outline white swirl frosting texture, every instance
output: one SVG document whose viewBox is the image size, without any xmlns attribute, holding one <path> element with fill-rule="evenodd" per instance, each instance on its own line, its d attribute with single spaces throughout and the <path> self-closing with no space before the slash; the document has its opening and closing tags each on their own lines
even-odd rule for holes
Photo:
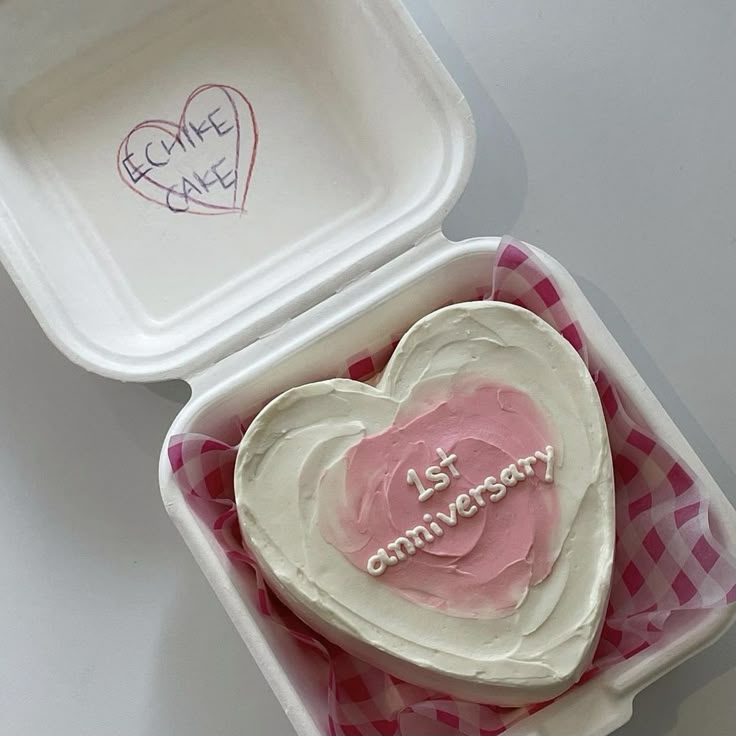
<svg viewBox="0 0 736 736">
<path fill-rule="evenodd" d="M 243 533 L 278 593 L 313 627 L 358 656 L 408 680 L 466 699 L 512 705 L 553 698 L 576 680 L 591 657 L 604 611 L 613 556 L 613 487 L 608 443 L 599 400 L 584 364 L 566 341 L 534 314 L 512 305 L 487 302 L 446 307 L 421 320 L 405 335 L 376 387 L 340 379 L 297 387 L 277 398 L 256 418 L 244 438 L 236 465 L 236 496 Z M 444 534 L 378 576 L 367 573 L 368 559 L 414 525 L 430 526 L 423 516 L 454 518 L 456 524 L 444 524 Z M 515 485 L 507 472 L 508 490 L 498 503 L 474 504 L 468 492 L 490 476 L 501 483 L 501 471 L 513 464 L 525 477 Z M 417 497 L 442 460 L 437 451 L 456 456 L 451 481 L 424 500 Z M 543 460 L 530 464 L 528 477 L 520 461 L 554 447 L 553 480 L 545 480 Z M 406 478 L 412 468 L 421 481 L 415 488 Z"/>
</svg>

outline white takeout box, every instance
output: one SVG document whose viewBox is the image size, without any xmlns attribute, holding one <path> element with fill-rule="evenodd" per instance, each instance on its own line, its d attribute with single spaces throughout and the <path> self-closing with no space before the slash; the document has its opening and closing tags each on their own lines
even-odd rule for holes
<svg viewBox="0 0 736 736">
<path fill-rule="evenodd" d="M 183 377 L 191 386 L 193 395 L 172 426 L 169 435 L 197 431 L 237 442 L 237 423 L 287 387 L 342 372 L 347 360 L 361 351 L 378 349 L 426 313 L 450 301 L 473 299 L 488 282 L 499 241 L 493 237 L 450 243 L 441 234 L 442 221 L 466 183 L 473 159 L 474 126 L 465 100 L 398 1 L 265 0 L 134 2 L 11 0 L 0 5 L 0 255 L 49 337 L 69 358 L 89 370 L 122 380 L 149 381 Z M 187 96 L 201 84 L 237 87 L 252 103 L 258 127 L 258 150 L 245 213 L 208 217 L 174 213 L 126 188 L 116 168 L 118 145 L 134 126 L 144 120 L 178 121 Z M 255 609 L 251 579 L 230 563 L 174 483 L 166 455 L 167 437 L 159 466 L 163 503 L 301 736 L 325 733 L 325 692 L 302 648 Z M 561 736 L 571 733 L 603 736 L 630 718 L 633 698 L 645 686 L 719 637 L 736 617 L 734 607 L 679 617 L 658 644 L 596 677 L 508 731 L 512 735 Z M 736 512 L 608 332 L 568 273 L 547 255 L 539 251 L 614 379 L 627 389 L 643 419 L 700 475 L 727 542 L 736 546 Z"/>
</svg>

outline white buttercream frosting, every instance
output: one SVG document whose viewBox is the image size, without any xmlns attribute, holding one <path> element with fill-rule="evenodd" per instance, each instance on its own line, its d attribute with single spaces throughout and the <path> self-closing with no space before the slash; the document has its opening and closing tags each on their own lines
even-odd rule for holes
<svg viewBox="0 0 736 736">
<path fill-rule="evenodd" d="M 273 588 L 302 619 L 337 644 L 397 676 L 464 699 L 510 706 L 553 698 L 576 681 L 591 659 L 606 605 L 614 548 L 613 480 L 607 434 L 595 386 L 582 360 L 559 334 L 531 312 L 505 303 L 478 302 L 445 307 L 417 322 L 403 338 L 376 386 L 339 378 L 293 388 L 272 401 L 255 419 L 242 441 L 235 470 L 236 497 L 242 532 Z M 526 556 L 486 581 L 479 549 L 490 559 L 505 554 L 519 540 L 502 538 L 506 518 L 530 536 Z M 393 559 L 410 548 L 399 543 L 411 519 L 433 536 L 431 543 L 419 545 L 376 575 L 366 567 L 381 545 Z M 470 477 L 468 468 L 486 467 L 495 498 L 483 494 L 484 477 Z M 499 418 L 485 427 L 478 412 L 495 401 Z M 505 468 L 484 460 L 483 450 L 513 458 Z M 456 413 L 475 395 L 478 408 L 473 417 Z M 366 465 L 373 442 L 386 451 Z M 496 596 L 506 579 L 514 581 L 508 596 Z M 383 519 L 387 518 L 385 538 L 375 537 Z M 453 574 L 458 580 L 458 600 L 453 600 L 452 589 Z M 525 508 L 536 515 L 533 523 L 520 516 Z M 410 540 L 427 541 L 415 528 Z M 397 521 L 396 500 L 406 513 Z M 435 431 L 445 444 L 432 444 Z M 431 531 L 441 527 L 442 539 Z"/>
</svg>

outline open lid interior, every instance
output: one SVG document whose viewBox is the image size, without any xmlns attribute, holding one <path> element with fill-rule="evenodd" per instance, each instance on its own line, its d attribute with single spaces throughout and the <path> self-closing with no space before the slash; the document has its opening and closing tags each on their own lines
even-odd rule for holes
<svg viewBox="0 0 736 736">
<path fill-rule="evenodd" d="M 0 248 L 3 260 L 49 336 L 71 359 L 96 372 L 128 380 L 152 380 L 188 376 L 273 329 L 388 260 L 437 228 L 466 183 L 472 157 L 473 128 L 465 101 L 401 6 L 393 2 L 272 0 L 164 3 L 153 13 L 151 1 L 121 3 L 65 0 L 39 8 L 11 0 L 0 7 Z"/>
</svg>

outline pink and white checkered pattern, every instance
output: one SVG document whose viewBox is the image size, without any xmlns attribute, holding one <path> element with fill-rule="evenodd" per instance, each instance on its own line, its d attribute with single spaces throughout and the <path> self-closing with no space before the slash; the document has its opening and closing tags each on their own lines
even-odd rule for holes
<svg viewBox="0 0 736 736">
<path fill-rule="evenodd" d="M 736 558 L 719 540 L 709 522 L 708 503 L 693 472 L 640 421 L 627 395 L 609 380 L 604 365 L 587 350 L 585 336 L 564 302 L 562 294 L 533 253 L 521 243 L 504 238 L 493 271 L 491 298 L 525 307 L 542 317 L 571 343 L 585 361 L 596 384 L 604 410 L 614 462 L 616 490 L 616 553 L 610 600 L 601 637 L 592 665 L 581 681 L 585 681 L 616 662 L 632 657 L 658 641 L 672 612 L 708 609 L 736 601 Z M 495 736 L 524 717 L 543 708 L 547 703 L 515 709 L 461 702 L 404 682 L 358 660 L 313 632 L 268 591 L 255 560 L 242 542 L 233 497 L 233 469 L 237 448 L 203 435 L 181 435 L 172 437 L 168 453 L 176 482 L 202 518 L 206 520 L 231 560 L 255 571 L 258 609 L 284 627 L 328 665 L 329 675 L 325 696 L 328 704 L 330 736 L 395 736 L 423 732 L 422 723 L 434 733 Z M 398 340 L 392 335 L 383 349 L 350 358 L 344 375 L 366 381 L 385 365 Z"/>
</svg>

